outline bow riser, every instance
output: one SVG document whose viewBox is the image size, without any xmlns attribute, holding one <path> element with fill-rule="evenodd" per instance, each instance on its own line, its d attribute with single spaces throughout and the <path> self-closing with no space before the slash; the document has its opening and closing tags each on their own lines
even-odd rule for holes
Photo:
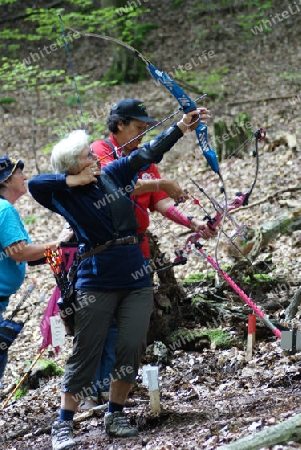
<svg viewBox="0 0 301 450">
<path fill-rule="evenodd" d="M 180 105 L 185 113 L 192 111 L 197 109 L 195 104 L 190 98 L 176 82 L 166 74 L 162 71 L 158 70 L 155 66 L 149 63 L 147 66 L 151 76 L 161 84 L 166 87 L 177 100 Z M 211 168 L 215 173 L 219 173 L 219 167 L 217 157 L 215 151 L 210 147 L 208 139 L 207 130 L 207 125 L 203 124 L 199 124 L 195 131 L 198 139 L 199 144 L 206 159 Z"/>
</svg>

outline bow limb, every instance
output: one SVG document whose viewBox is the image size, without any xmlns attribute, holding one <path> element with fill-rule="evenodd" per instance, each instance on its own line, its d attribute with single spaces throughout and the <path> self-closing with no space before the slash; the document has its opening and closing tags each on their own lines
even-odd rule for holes
<svg viewBox="0 0 301 450">
<path fill-rule="evenodd" d="M 250 197 L 255 186 L 256 185 L 259 168 L 259 162 L 258 143 L 264 140 L 267 132 L 262 128 L 261 128 L 253 133 L 251 137 L 246 141 L 234 152 L 229 156 L 231 157 L 235 154 L 237 154 L 240 149 L 246 146 L 247 142 L 251 141 L 252 138 L 255 137 L 255 149 L 252 155 L 256 157 L 256 162 L 255 177 L 249 190 L 244 193 L 240 192 L 236 193 L 234 200 L 229 203 L 227 201 L 224 208 L 213 198 L 208 195 L 205 191 L 196 181 L 191 178 L 190 179 L 194 184 L 211 202 L 216 210 L 216 214 L 214 218 L 212 218 L 206 213 L 208 218 L 207 225 L 209 228 L 215 230 L 226 217 L 230 220 L 236 229 L 235 234 L 230 237 L 230 241 L 244 257 L 248 260 L 251 265 L 253 265 L 250 259 L 242 253 L 238 246 L 236 246 L 233 240 L 236 236 L 240 235 L 245 226 L 241 226 L 232 218 L 231 212 L 238 209 L 243 206 L 247 205 Z M 196 242 L 201 237 L 201 233 L 196 233 L 187 239 L 186 246 Z M 217 249 L 218 245 L 217 243 L 215 258 L 218 265 L 217 254 Z M 221 232 L 228 237 L 226 233 L 223 231 L 223 227 L 221 227 Z M 195 202 L 201 206 L 198 201 Z"/>
<path fill-rule="evenodd" d="M 149 63 L 147 64 L 149 72 L 154 79 L 158 81 L 171 92 L 171 94 L 175 97 L 185 113 L 187 113 L 196 109 L 196 105 L 180 86 L 171 78 L 164 72 L 159 70 L 153 64 Z M 207 129 L 207 125 L 202 123 L 201 122 L 195 130 L 198 140 L 199 144 L 206 159 L 212 170 L 216 173 L 220 175 L 219 171 L 219 167 L 217 158 L 216 153 L 211 147 L 208 140 Z"/>
<path fill-rule="evenodd" d="M 184 112 L 187 113 L 196 109 L 197 109 L 195 104 L 192 100 L 177 83 L 164 72 L 155 67 L 142 53 L 132 46 L 122 41 L 112 37 L 104 35 L 100 35 L 95 33 L 81 32 L 69 26 L 65 25 L 65 28 L 70 30 L 83 36 L 99 38 L 108 41 L 113 42 L 126 48 L 134 54 L 134 56 L 139 57 L 146 65 L 151 76 L 161 84 L 167 88 L 177 100 Z M 218 160 L 215 152 L 211 147 L 208 141 L 207 130 L 207 125 L 202 123 L 201 122 L 195 130 L 199 144 L 206 159 L 212 170 L 217 173 L 222 181 L 219 170 Z"/>
<path fill-rule="evenodd" d="M 255 149 L 252 155 L 256 157 L 256 165 L 255 176 L 252 184 L 250 189 L 249 190 L 245 195 L 245 196 L 243 203 L 239 206 L 244 206 L 248 205 L 248 202 L 254 188 L 256 184 L 259 168 L 259 158 L 258 147 L 258 143 L 264 140 L 266 136 L 266 130 L 262 128 L 258 129 L 253 135 L 255 138 Z"/>
</svg>

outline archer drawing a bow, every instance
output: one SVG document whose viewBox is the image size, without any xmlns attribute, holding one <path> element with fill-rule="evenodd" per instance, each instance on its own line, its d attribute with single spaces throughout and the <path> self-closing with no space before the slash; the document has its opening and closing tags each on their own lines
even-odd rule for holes
<svg viewBox="0 0 301 450">
<path fill-rule="evenodd" d="M 244 194 L 241 193 L 237 194 L 233 202 L 228 203 L 223 180 L 220 171 L 216 153 L 211 147 L 208 141 L 207 129 L 207 125 L 200 123 L 195 130 L 201 150 L 210 167 L 219 177 L 222 183 L 222 189 L 225 199 L 225 203 L 224 208 L 215 201 L 214 205 L 217 212 L 216 216 L 212 219 L 208 220 L 207 226 L 214 230 L 221 223 L 221 228 L 218 239 L 216 249 L 216 254 L 220 236 L 226 216 L 231 217 L 228 212 L 241 206 L 247 205 L 250 196 L 256 183 L 258 168 L 258 154 L 256 151 L 257 162 L 255 178 L 249 191 Z M 93 33 L 82 32 L 66 26 L 67 29 L 87 37 L 94 37 L 113 42 L 126 48 L 132 52 L 135 56 L 140 58 L 146 65 L 151 76 L 162 85 L 175 97 L 185 114 L 196 109 L 196 105 L 178 84 L 164 72 L 155 67 L 143 54 L 129 44 L 109 36 L 100 35 Z M 174 264 L 181 264 L 181 260 L 187 260 L 186 255 L 192 250 L 191 246 L 194 244 L 197 253 L 202 255 L 239 295 L 272 330 L 277 337 L 281 337 L 281 332 L 272 324 L 252 301 L 219 266 L 217 259 L 215 260 L 206 254 L 198 240 L 201 236 L 201 231 L 187 239 L 183 250 L 178 251 L 177 257 Z M 259 140 L 263 140 L 265 133 L 262 129 L 252 135 L 256 137 L 256 147 Z M 65 42 L 65 34 L 63 21 L 59 15 Z M 70 60 L 68 45 L 65 44 L 69 60 Z M 236 223 L 232 218 L 232 222 L 237 227 Z"/>
</svg>

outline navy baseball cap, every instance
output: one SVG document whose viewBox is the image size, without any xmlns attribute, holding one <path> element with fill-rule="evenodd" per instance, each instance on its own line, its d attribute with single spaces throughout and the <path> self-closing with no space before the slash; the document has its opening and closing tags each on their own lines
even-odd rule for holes
<svg viewBox="0 0 301 450">
<path fill-rule="evenodd" d="M 126 118 L 130 118 L 142 121 L 148 123 L 156 123 L 156 120 L 148 116 L 145 105 L 143 101 L 136 99 L 126 98 L 113 105 L 111 109 L 110 115 L 117 115 Z"/>
<path fill-rule="evenodd" d="M 2 157 L 0 157 L 0 183 L 2 183 L 8 179 L 17 168 L 21 168 L 23 171 L 24 165 L 24 164 L 22 160 L 16 160 L 6 155 Z"/>
</svg>

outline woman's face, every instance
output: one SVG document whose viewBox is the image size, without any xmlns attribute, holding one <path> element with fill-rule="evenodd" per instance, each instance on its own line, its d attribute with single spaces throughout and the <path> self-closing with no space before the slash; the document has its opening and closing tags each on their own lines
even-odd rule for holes
<svg viewBox="0 0 301 450">
<path fill-rule="evenodd" d="M 24 174 L 22 169 L 21 168 L 17 168 L 8 179 L 8 188 L 14 195 L 14 196 L 19 198 L 27 192 L 27 187 L 25 181 L 27 180 L 27 176 Z"/>
<path fill-rule="evenodd" d="M 85 167 L 89 167 L 90 166 L 96 161 L 98 160 L 97 155 L 95 155 L 92 149 L 88 146 L 86 146 L 82 151 L 78 159 L 78 169 L 77 173 L 80 173 Z"/>
</svg>

